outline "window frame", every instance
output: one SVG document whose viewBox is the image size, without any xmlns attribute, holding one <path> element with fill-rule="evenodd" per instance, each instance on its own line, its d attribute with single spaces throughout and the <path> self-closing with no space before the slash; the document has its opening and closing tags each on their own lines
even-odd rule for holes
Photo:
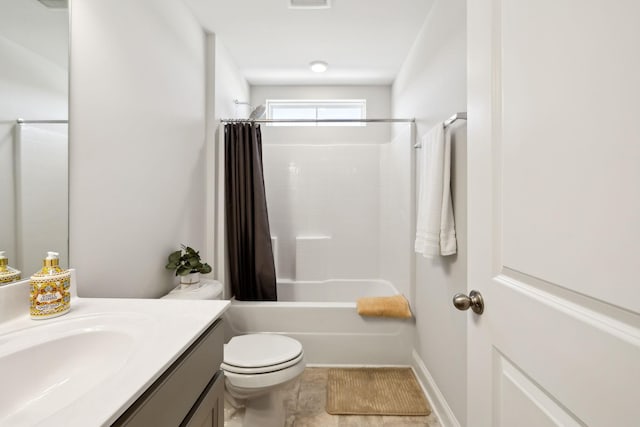
<svg viewBox="0 0 640 427">
<path fill-rule="evenodd" d="M 355 117 L 352 119 L 366 119 L 367 115 L 366 108 L 366 99 L 266 99 L 266 109 L 267 119 L 273 119 L 273 109 L 278 107 L 297 108 L 311 108 L 315 109 L 315 120 L 322 119 L 318 117 L 319 110 L 323 108 L 335 108 L 354 107 L 359 108 L 360 113 L 360 117 Z M 279 123 L 269 123 L 270 126 L 366 126 L 366 122 L 339 122 L 331 123 L 303 122 Z M 293 121 L 297 118 L 290 117 Z M 333 117 L 327 117 L 329 120 Z"/>
</svg>

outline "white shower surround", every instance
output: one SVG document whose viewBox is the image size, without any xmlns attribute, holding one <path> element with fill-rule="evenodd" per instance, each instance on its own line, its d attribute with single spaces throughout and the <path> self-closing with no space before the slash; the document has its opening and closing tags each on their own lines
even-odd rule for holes
<svg viewBox="0 0 640 427">
<path fill-rule="evenodd" d="M 307 363 L 317 365 L 405 365 L 410 364 L 413 320 L 386 318 L 363 317 L 358 315 L 356 309 L 356 298 L 367 296 L 390 296 L 398 293 L 397 289 L 388 281 L 372 279 L 368 280 L 331 280 L 320 282 L 300 282 L 286 281 L 278 283 L 278 294 L 282 299 L 277 302 L 260 302 L 234 301 L 225 316 L 227 334 L 232 336 L 249 333 L 272 333 L 283 334 L 296 339 L 302 343 Z"/>
<path fill-rule="evenodd" d="M 278 256 L 276 268 L 279 278 L 294 280 L 359 279 L 379 276 L 379 156 L 380 144 L 278 144 L 276 139 L 272 137 L 273 129 L 266 127 L 263 131 L 264 170 L 271 235 L 278 238 Z M 313 236 L 324 237 L 323 241 L 309 241 L 305 246 L 309 250 L 302 251 L 296 240 Z M 313 243 L 322 244 L 325 250 L 314 250 Z M 309 266 L 315 272 L 301 271 L 303 265 Z"/>
<path fill-rule="evenodd" d="M 369 124 L 363 126 L 262 126 L 265 182 L 272 236 L 277 238 L 276 272 L 279 279 L 308 280 L 382 278 L 393 282 L 403 293 L 410 295 L 411 267 L 406 247 L 410 232 L 411 191 L 403 177 L 412 167 L 412 158 L 408 155 L 398 162 L 385 159 L 391 152 L 413 153 L 413 125 Z M 285 86 L 253 85 L 251 89 L 251 105 L 262 105 L 269 99 L 309 100 L 366 99 L 367 118 L 393 118 L 391 107 L 391 87 L 386 85 L 340 86 Z M 314 268 L 303 272 L 295 271 L 301 266 L 310 266 L 314 262 Z M 298 258 L 297 249 L 304 249 Z M 300 248 L 294 247 L 299 243 L 305 244 Z"/>
</svg>

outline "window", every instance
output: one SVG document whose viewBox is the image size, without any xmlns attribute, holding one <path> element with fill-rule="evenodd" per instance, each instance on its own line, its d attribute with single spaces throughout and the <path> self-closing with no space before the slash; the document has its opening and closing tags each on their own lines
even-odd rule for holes
<svg viewBox="0 0 640 427">
<path fill-rule="evenodd" d="M 267 100 L 267 119 L 362 119 L 366 118 L 366 100 Z M 273 126 L 364 126 L 365 122 L 341 123 L 312 123 L 272 123 Z"/>
</svg>

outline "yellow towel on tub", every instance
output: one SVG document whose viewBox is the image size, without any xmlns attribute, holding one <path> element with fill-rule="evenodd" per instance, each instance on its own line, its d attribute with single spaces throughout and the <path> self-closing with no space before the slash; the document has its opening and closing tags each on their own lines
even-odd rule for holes
<svg viewBox="0 0 640 427">
<path fill-rule="evenodd" d="M 399 318 L 411 318 L 412 316 L 407 299 L 401 294 L 387 297 L 368 297 L 357 299 L 357 313 L 362 316 L 388 317 Z"/>
</svg>

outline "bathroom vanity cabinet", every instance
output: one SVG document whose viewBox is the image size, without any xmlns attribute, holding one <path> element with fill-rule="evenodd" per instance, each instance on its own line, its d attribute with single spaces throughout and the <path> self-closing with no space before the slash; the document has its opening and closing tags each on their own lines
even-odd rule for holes
<svg viewBox="0 0 640 427">
<path fill-rule="evenodd" d="M 113 425 L 119 427 L 163 427 L 224 427 L 224 376 L 220 369 L 223 357 L 223 346 L 224 340 L 222 318 L 218 320 L 204 332 L 143 394 Z"/>
</svg>

